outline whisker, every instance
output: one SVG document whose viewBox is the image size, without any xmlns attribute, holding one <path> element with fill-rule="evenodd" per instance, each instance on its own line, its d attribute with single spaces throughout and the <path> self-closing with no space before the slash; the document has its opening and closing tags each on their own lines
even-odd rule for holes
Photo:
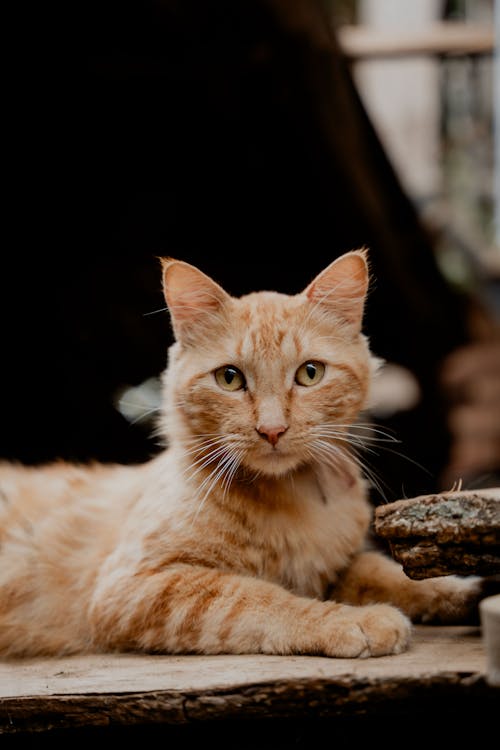
<svg viewBox="0 0 500 750">
<path fill-rule="evenodd" d="M 241 463 L 241 459 L 245 451 L 241 450 L 233 455 L 233 459 L 231 467 L 227 473 L 226 477 L 222 483 L 222 487 L 224 488 L 224 492 L 223 497 L 225 498 L 236 473 Z"/>
<path fill-rule="evenodd" d="M 319 439 L 323 445 L 323 451 L 329 444 L 332 450 L 341 448 L 338 444 L 342 444 L 342 450 L 348 446 L 350 452 L 363 474 L 380 494 L 386 503 L 387 498 L 383 490 L 382 485 L 390 492 L 392 488 L 377 473 L 366 457 L 367 453 L 378 457 L 381 451 L 392 454 L 409 462 L 430 476 L 433 474 L 425 467 L 404 453 L 388 447 L 387 443 L 401 443 L 401 441 L 380 426 L 367 423 L 360 422 L 352 424 L 325 423 L 314 426 L 311 431 L 314 441 Z"/>
<path fill-rule="evenodd" d="M 382 498 L 385 503 L 388 503 L 388 499 L 382 487 L 389 491 L 391 489 L 387 482 L 384 481 L 367 460 L 362 459 L 358 457 L 357 460 L 360 468 L 363 474 L 369 481 L 371 485 L 375 488 Z"/>
<path fill-rule="evenodd" d="M 158 413 L 160 411 L 159 407 L 155 407 L 148 410 L 147 410 L 129 422 L 129 424 L 134 425 L 144 419 L 149 418 L 150 418 L 152 414 Z"/>
<path fill-rule="evenodd" d="M 144 317 L 156 314 L 167 311 L 168 309 L 169 308 L 165 306 L 165 307 L 155 310 L 144 313 L 143 312 L 143 317 Z"/>
<path fill-rule="evenodd" d="M 314 435 L 321 438 L 333 439 L 351 446 L 354 448 L 360 448 L 367 452 L 377 455 L 379 454 L 373 448 L 368 446 L 363 440 L 347 435 L 344 433 L 338 433 L 331 431 L 315 431 Z M 376 443 L 376 440 L 367 442 L 371 442 Z"/>
<path fill-rule="evenodd" d="M 210 449 L 227 442 L 225 437 L 220 436 L 220 437 L 216 439 L 206 440 L 202 442 L 198 445 L 188 449 L 184 451 L 184 455 L 188 456 L 189 455 L 195 454 L 195 455 L 200 453 L 207 449 Z"/>
<path fill-rule="evenodd" d="M 349 463 L 359 469 L 368 480 L 373 487 L 380 493 L 385 502 L 388 502 L 387 498 L 383 489 L 382 484 L 388 490 L 391 488 L 382 479 L 368 462 L 362 459 L 357 455 L 353 456 L 348 452 L 344 448 L 323 440 L 314 440 L 313 444 L 325 459 L 325 462 L 331 465 L 335 469 L 341 468 L 342 461 Z"/>
<path fill-rule="evenodd" d="M 353 458 L 345 451 L 338 446 L 320 439 L 313 440 L 313 447 L 318 451 L 326 458 L 328 463 L 338 469 L 342 467 L 342 463 L 345 462 L 357 466 L 357 465 Z"/>
<path fill-rule="evenodd" d="M 361 440 L 373 442 L 386 442 L 401 443 L 399 439 L 385 430 L 375 427 L 368 423 L 338 424 L 322 424 L 312 427 L 313 431 L 319 429 L 323 431 L 329 431 L 333 433 L 341 435 L 345 437 L 357 438 Z M 357 430 L 361 433 L 357 435 L 352 432 Z"/>
<path fill-rule="evenodd" d="M 222 483 L 223 491 L 223 497 L 225 497 L 235 473 L 240 463 L 243 452 L 235 453 L 230 451 L 220 458 L 215 467 L 198 489 L 197 495 L 203 490 L 204 486 L 208 483 L 208 487 L 203 497 L 199 503 L 196 511 L 193 517 L 192 524 L 194 524 L 205 503 L 213 488 L 222 477 L 223 479 Z"/>
<path fill-rule="evenodd" d="M 202 457 L 188 466 L 184 473 L 186 474 L 195 467 L 200 464 L 192 473 L 187 476 L 188 481 L 192 479 L 204 469 L 218 459 L 225 456 L 227 452 L 227 448 L 224 446 L 219 446 L 207 455 Z"/>
<path fill-rule="evenodd" d="M 423 471 L 429 476 L 433 476 L 432 472 L 424 466 L 415 460 L 411 458 L 405 454 L 394 450 L 389 448 L 383 447 L 383 450 L 404 459 Z"/>
<path fill-rule="evenodd" d="M 227 453 L 238 448 L 239 444 L 238 442 L 232 445 L 223 438 L 218 442 L 222 443 L 213 448 L 209 453 L 203 455 L 195 461 L 191 462 L 185 471 L 185 473 L 197 466 L 199 464 L 198 468 L 188 476 L 188 480 L 190 480 L 196 476 L 199 472 L 218 459 L 222 460 Z M 195 454 L 205 450 L 205 446 L 201 446 L 203 447 L 196 450 Z"/>
</svg>

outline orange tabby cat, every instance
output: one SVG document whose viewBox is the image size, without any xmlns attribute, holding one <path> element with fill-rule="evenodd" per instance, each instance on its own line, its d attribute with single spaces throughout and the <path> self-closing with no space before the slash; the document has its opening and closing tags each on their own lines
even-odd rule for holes
<svg viewBox="0 0 500 750">
<path fill-rule="evenodd" d="M 169 446 L 148 464 L 137 466 L 75 466 L 61 462 L 32 468 L 3 463 L 0 470 L 0 655 L 13 656 L 138 649 L 157 652 L 316 654 L 338 657 L 361 657 L 400 653 L 410 644 L 410 619 L 451 621 L 466 616 L 477 597 L 477 579 L 450 578 L 410 581 L 392 559 L 365 547 L 371 515 L 365 484 L 349 447 L 349 428 L 365 405 L 375 361 L 360 328 L 369 275 L 364 251 L 353 251 L 332 262 L 301 294 L 291 296 L 265 291 L 234 299 L 200 270 L 182 261 L 163 260 L 164 288 L 176 338 L 165 375 L 162 426 Z"/>
</svg>

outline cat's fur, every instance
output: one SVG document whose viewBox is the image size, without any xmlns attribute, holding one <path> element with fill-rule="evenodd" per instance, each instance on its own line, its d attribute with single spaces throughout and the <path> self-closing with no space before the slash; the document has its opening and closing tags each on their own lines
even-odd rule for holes
<svg viewBox="0 0 500 750">
<path fill-rule="evenodd" d="M 365 548 L 371 513 L 364 481 L 349 446 L 348 430 L 365 406 L 375 362 L 361 329 L 368 274 L 365 251 L 352 251 L 333 262 L 300 294 L 289 296 L 273 292 L 259 292 L 235 299 L 199 270 L 181 261 L 163 260 L 164 288 L 175 335 L 164 380 L 163 428 L 169 446 L 149 463 L 137 466 L 75 466 L 60 462 L 41 468 L 2 464 L 0 472 L 0 655 L 13 656 L 138 649 L 153 652 L 321 654 L 340 658 L 400 653 L 410 644 L 411 620 L 455 621 L 467 616 L 477 597 L 477 581 L 453 578 L 410 581 L 391 558 Z M 324 376 L 312 385 L 316 365 L 297 382 L 299 367 L 310 361 L 324 363 Z M 245 376 L 240 389 L 225 390 L 239 373 L 216 370 L 232 364 Z"/>
</svg>

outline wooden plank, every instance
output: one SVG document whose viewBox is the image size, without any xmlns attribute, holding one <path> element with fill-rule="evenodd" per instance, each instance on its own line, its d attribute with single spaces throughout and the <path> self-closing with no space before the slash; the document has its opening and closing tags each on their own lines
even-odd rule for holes
<svg viewBox="0 0 500 750">
<path fill-rule="evenodd" d="M 390 708 L 394 701 L 407 702 L 430 690 L 487 694 L 490 690 L 485 679 L 485 656 L 480 628 L 416 626 L 412 648 L 404 654 L 363 660 L 316 657 L 285 657 L 258 655 L 226 656 L 200 656 L 98 655 L 6 662 L 0 664 L 0 733 L 47 731 L 56 727 L 151 724 L 184 724 L 200 720 L 238 718 L 357 715 Z"/>
<path fill-rule="evenodd" d="M 482 24 L 451 22 L 437 22 L 424 29 L 410 31 L 398 29 L 392 32 L 384 31 L 361 25 L 353 26 L 342 26 L 337 29 L 339 44 L 345 56 L 354 60 L 373 58 L 381 58 L 436 55 L 441 56 L 492 55 L 495 47 L 494 31 L 492 27 Z"/>
</svg>

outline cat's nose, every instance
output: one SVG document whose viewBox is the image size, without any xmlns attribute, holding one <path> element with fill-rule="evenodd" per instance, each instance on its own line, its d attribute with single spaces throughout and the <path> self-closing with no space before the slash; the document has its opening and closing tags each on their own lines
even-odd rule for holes
<svg viewBox="0 0 500 750">
<path fill-rule="evenodd" d="M 285 425 L 262 425 L 256 428 L 260 436 L 268 441 L 272 446 L 276 445 L 280 437 L 289 427 Z"/>
</svg>

